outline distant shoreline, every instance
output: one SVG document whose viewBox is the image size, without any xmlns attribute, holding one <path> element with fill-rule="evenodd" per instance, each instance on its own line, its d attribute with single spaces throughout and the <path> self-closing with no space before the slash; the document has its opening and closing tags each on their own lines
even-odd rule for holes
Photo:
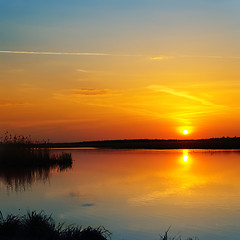
<svg viewBox="0 0 240 240">
<path fill-rule="evenodd" d="M 211 138 L 207 139 L 187 140 L 183 140 L 171 139 L 167 140 L 161 139 L 149 139 L 117 140 L 90 141 L 63 143 L 52 143 L 38 144 L 37 146 L 43 147 L 56 148 L 92 148 L 115 149 L 240 149 L 240 137 L 232 137 L 234 138 L 226 137 L 221 138 Z"/>
</svg>

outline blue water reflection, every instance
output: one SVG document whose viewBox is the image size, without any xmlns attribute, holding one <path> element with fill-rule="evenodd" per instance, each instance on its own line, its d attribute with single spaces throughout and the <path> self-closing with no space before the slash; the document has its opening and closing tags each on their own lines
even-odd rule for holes
<svg viewBox="0 0 240 240">
<path fill-rule="evenodd" d="M 35 178 L 28 187 L 20 191 L 9 191 L 5 178 L 0 173 L 0 200 L 1 210 L 4 214 L 9 213 L 24 213 L 28 210 L 44 210 L 48 213 L 53 213 L 53 217 L 58 221 L 63 221 L 67 223 L 74 223 L 85 226 L 91 225 L 96 226 L 102 225 L 113 232 L 113 240 L 127 239 L 132 240 L 159 239 L 159 234 L 164 232 L 171 225 L 171 231 L 173 235 L 179 234 L 184 238 L 196 236 L 204 240 L 224 240 L 228 239 L 237 240 L 240 235 L 240 177 L 239 173 L 240 167 L 239 159 L 240 155 L 237 151 L 174 150 L 163 151 L 143 150 L 75 150 L 70 150 L 73 157 L 73 167 L 70 171 L 60 172 L 52 169 L 46 178 Z"/>
</svg>

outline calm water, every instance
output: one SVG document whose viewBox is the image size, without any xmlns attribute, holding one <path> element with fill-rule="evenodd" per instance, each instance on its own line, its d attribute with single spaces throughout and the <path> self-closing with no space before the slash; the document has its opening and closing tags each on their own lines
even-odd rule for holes
<svg viewBox="0 0 240 240">
<path fill-rule="evenodd" d="M 173 150 L 165 151 L 131 150 L 63 150 L 72 153 L 74 162 L 73 168 L 62 172 L 55 170 L 48 172 L 37 172 L 29 174 L 17 171 L 9 172 L 0 172 L 0 210 L 4 213 L 18 213 L 25 214 L 27 210 L 43 210 L 47 213 L 52 213 L 55 220 L 68 223 L 73 223 L 85 226 L 97 226 L 102 225 L 113 233 L 112 240 L 160 240 L 159 235 L 171 226 L 170 234 L 175 235 L 180 234 L 183 238 L 196 236 L 203 240 L 240 240 L 240 152 L 232 151 Z"/>
</svg>

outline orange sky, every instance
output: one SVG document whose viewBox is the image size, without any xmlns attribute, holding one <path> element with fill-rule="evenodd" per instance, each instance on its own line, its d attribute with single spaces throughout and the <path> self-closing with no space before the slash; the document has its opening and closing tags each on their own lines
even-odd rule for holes
<svg viewBox="0 0 240 240">
<path fill-rule="evenodd" d="M 239 122 L 240 118 L 239 107 L 240 74 L 239 69 L 240 57 L 238 24 L 240 20 L 239 13 L 240 4 L 232 0 L 227 3 L 220 1 L 195 1 L 195 3 L 179 5 L 176 0 L 172 5 L 163 1 L 148 3 L 142 2 L 137 6 L 135 0 L 128 2 L 124 0 L 121 6 L 104 4 L 99 7 L 97 3 L 90 6 L 75 2 L 71 4 L 61 3 L 54 13 L 55 0 L 48 10 L 45 2 L 31 5 L 24 5 L 25 1 L 18 5 L 0 3 L 0 8 L 6 13 L 1 16 L 1 29 L 4 37 L 0 42 L 0 127 L 1 135 L 7 130 L 16 134 L 32 135 L 34 139 L 49 139 L 53 141 L 71 141 L 136 138 L 202 138 L 240 135 Z M 185 136 L 181 132 L 186 128 L 190 133 Z M 64 8 L 66 8 L 65 15 L 61 15 Z M 14 15 L 16 10 L 20 14 Z"/>
</svg>

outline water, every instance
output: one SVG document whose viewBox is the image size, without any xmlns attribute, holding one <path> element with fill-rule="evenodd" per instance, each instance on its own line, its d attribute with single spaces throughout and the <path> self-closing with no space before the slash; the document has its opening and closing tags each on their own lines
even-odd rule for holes
<svg viewBox="0 0 240 240">
<path fill-rule="evenodd" d="M 56 169 L 49 172 L 27 174 L 23 172 L 6 172 L 0 171 L 0 209 L 5 216 L 7 213 L 24 214 L 29 210 L 43 210 L 48 214 L 52 213 L 55 220 L 69 224 L 73 223 L 84 226 L 90 225 L 94 227 L 101 225 L 111 231 L 113 240 L 160 240 L 159 234 L 161 234 L 171 226 L 170 235 L 180 235 L 184 238 L 197 236 L 200 240 L 224 240 L 228 239 L 235 240 L 240 239 L 240 151 L 178 150 L 159 151 L 151 150 L 113 150 L 75 149 L 63 151 L 71 152 L 73 157 L 73 168 L 60 172 Z"/>
</svg>

